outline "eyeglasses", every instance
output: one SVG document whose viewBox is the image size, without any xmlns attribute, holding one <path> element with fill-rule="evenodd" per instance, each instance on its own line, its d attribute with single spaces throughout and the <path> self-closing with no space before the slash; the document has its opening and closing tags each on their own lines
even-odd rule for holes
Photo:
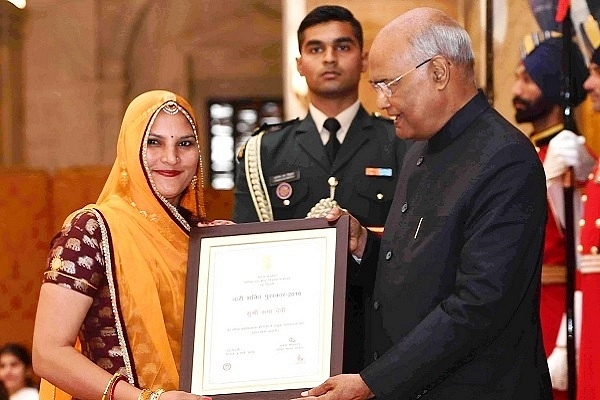
<svg viewBox="0 0 600 400">
<path fill-rule="evenodd" d="M 419 64 L 408 71 L 402 74 L 396 78 L 387 83 L 385 82 L 370 82 L 375 91 L 382 94 L 387 97 L 391 97 L 393 93 L 391 87 L 391 86 L 396 84 L 404 77 L 415 70 L 432 60 L 432 58 L 429 58 Z"/>
</svg>

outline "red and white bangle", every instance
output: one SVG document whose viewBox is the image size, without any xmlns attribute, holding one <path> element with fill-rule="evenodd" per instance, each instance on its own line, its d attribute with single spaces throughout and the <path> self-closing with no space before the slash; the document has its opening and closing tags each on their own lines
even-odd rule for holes
<svg viewBox="0 0 600 400">
<path fill-rule="evenodd" d="M 112 400 L 114 395 L 115 387 L 118 382 L 122 380 L 126 380 L 126 377 L 118 372 L 116 372 L 111 378 L 108 382 L 106 387 L 103 393 L 102 400 Z"/>
</svg>

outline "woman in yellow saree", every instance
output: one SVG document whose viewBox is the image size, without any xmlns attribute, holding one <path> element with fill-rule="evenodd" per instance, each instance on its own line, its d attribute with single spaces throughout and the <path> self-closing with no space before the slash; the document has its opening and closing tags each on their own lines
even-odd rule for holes
<svg viewBox="0 0 600 400">
<path fill-rule="evenodd" d="M 75 398 L 89 400 L 195 400 L 201 397 L 178 390 L 184 295 L 190 225 L 205 221 L 202 186 L 202 169 L 195 117 L 187 100 L 167 91 L 150 91 L 135 98 L 126 110 L 118 139 L 116 159 L 98 201 L 71 214 L 53 240 L 40 294 L 33 339 L 33 362 L 36 373 L 52 384 L 42 388 L 41 399 L 55 398 L 59 388 Z M 76 347 L 76 341 L 81 344 L 80 352 Z"/>
</svg>

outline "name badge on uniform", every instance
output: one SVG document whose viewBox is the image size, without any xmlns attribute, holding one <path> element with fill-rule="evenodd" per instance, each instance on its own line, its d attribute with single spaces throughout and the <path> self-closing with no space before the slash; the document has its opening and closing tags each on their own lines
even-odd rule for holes
<svg viewBox="0 0 600 400">
<path fill-rule="evenodd" d="M 295 181 L 300 179 L 300 170 L 295 170 L 297 171 L 293 171 L 280 174 L 268 177 L 268 182 L 269 186 L 274 186 L 282 182 L 288 182 Z"/>
<path fill-rule="evenodd" d="M 365 170 L 365 175 L 368 176 L 377 176 L 392 177 L 393 173 L 393 172 L 392 168 L 386 168 L 370 167 L 366 167 Z"/>
</svg>

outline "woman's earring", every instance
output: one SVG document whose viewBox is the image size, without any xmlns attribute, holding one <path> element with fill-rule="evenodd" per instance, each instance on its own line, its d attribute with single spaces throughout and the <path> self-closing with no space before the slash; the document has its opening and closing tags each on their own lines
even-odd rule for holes
<svg viewBox="0 0 600 400">
<path fill-rule="evenodd" d="M 190 183 L 190 187 L 193 189 L 195 189 L 198 181 L 198 179 L 196 175 L 194 175 Z"/>
<path fill-rule="evenodd" d="M 123 161 L 120 165 L 121 169 L 119 180 L 121 185 L 125 187 L 128 185 L 129 178 L 128 173 L 126 167 L 126 165 Z"/>
</svg>

